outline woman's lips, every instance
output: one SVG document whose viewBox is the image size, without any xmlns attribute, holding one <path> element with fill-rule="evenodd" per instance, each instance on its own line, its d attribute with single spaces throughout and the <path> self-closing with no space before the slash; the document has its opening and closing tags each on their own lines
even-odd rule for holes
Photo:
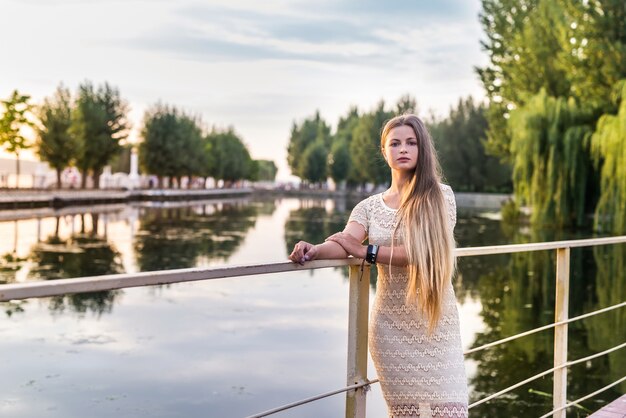
<svg viewBox="0 0 626 418">
<path fill-rule="evenodd" d="M 397 161 L 402 162 L 406 161 L 410 161 L 410 159 L 408 158 L 398 158 Z"/>
</svg>

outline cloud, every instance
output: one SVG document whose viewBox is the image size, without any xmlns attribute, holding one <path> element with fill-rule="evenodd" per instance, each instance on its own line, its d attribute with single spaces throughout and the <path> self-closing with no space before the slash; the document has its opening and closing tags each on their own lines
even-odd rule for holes
<svg viewBox="0 0 626 418">
<path fill-rule="evenodd" d="M 295 3 L 278 9 L 253 7 L 240 1 L 229 5 L 212 5 L 188 4 L 177 9 L 169 22 L 141 35 L 123 41 L 126 46 L 170 54 L 177 57 L 210 63 L 266 60 L 305 61 L 339 65 L 406 68 L 404 63 L 426 58 L 430 63 L 445 63 L 447 57 L 452 60 L 467 57 L 468 42 L 475 42 L 475 26 L 468 25 L 465 15 L 469 12 L 465 2 L 449 0 L 433 2 L 398 1 L 393 6 L 369 0 L 360 2 L 320 2 L 314 8 L 309 5 Z"/>
</svg>

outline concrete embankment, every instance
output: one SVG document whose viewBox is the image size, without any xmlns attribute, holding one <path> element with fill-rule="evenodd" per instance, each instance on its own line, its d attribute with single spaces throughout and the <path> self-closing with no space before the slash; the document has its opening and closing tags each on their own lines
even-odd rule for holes
<svg viewBox="0 0 626 418">
<path fill-rule="evenodd" d="M 0 209 L 12 209 L 49 207 L 58 208 L 76 205 L 122 203 L 138 201 L 169 201 L 176 200 L 180 201 L 219 198 L 249 195 L 254 191 L 248 188 L 225 189 L 157 190 L 153 189 L 128 191 L 118 190 L 30 190 L 26 189 L 18 190 L 7 189 L 0 191 Z"/>
<path fill-rule="evenodd" d="M 0 209 L 45 208 L 62 208 L 70 206 L 85 205 L 119 204 L 142 201 L 187 201 L 207 199 L 219 199 L 244 196 L 255 194 L 262 196 L 287 196 L 311 198 L 340 198 L 351 197 L 355 199 L 361 199 L 377 192 L 341 192 L 325 190 L 255 190 L 251 188 L 237 188 L 232 189 L 153 189 L 128 191 L 122 190 L 56 190 L 8 189 L 0 190 Z M 506 200 L 511 199 L 511 195 L 505 194 L 465 193 L 455 193 L 458 208 L 472 208 L 498 210 Z"/>
</svg>

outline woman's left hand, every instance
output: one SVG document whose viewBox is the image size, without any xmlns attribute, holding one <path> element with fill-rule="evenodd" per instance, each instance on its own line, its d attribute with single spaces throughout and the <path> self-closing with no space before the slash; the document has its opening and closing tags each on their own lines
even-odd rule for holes
<svg viewBox="0 0 626 418">
<path fill-rule="evenodd" d="M 332 241 L 337 243 L 342 246 L 345 251 L 350 255 L 357 258 L 364 258 L 366 254 L 366 248 L 352 235 L 348 233 L 344 232 L 338 232 L 326 238 L 326 241 Z"/>
</svg>

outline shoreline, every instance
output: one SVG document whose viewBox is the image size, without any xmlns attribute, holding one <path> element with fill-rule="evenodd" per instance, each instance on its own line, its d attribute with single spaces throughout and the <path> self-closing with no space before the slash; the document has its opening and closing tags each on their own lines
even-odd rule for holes
<svg viewBox="0 0 626 418">
<path fill-rule="evenodd" d="M 291 197 L 341 199 L 349 197 L 356 198 L 364 198 L 379 192 L 378 190 L 366 191 L 345 191 L 293 189 L 289 190 L 242 188 L 230 188 L 226 189 L 147 189 L 131 190 L 93 189 L 84 190 L 80 189 L 43 190 L 39 189 L 0 189 L 0 211 L 47 208 L 58 209 L 75 206 L 118 204 L 127 204 L 135 202 L 150 202 L 212 200 L 214 199 L 244 197 L 254 195 L 264 197 L 272 196 L 281 197 Z M 459 192 L 455 194 L 458 208 L 488 209 L 499 210 L 503 202 L 513 197 L 508 194 L 470 193 Z"/>
</svg>

